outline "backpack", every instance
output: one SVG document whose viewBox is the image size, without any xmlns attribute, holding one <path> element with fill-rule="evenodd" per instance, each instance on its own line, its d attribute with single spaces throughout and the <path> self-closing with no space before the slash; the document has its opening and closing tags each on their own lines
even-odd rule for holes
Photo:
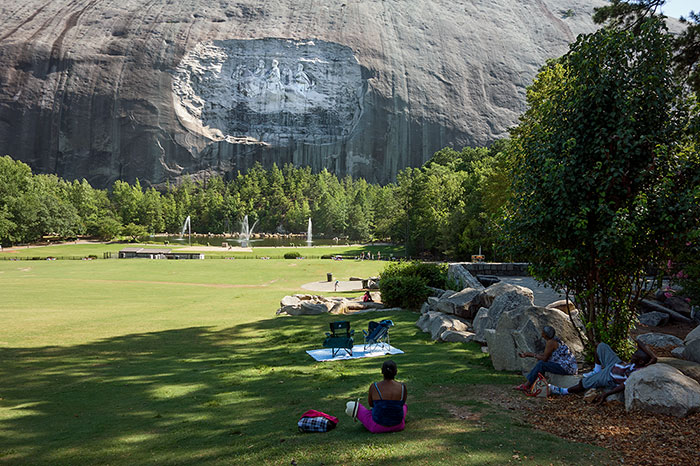
<svg viewBox="0 0 700 466">
<path fill-rule="evenodd" d="M 317 432 L 327 432 L 335 428 L 338 422 L 338 418 L 316 410 L 308 410 L 303 414 L 298 422 L 298 427 L 299 431 L 304 433 Z"/>
<path fill-rule="evenodd" d="M 532 385 L 530 390 L 527 394 L 528 396 L 537 397 L 548 397 L 550 394 L 549 385 L 545 377 L 540 373 L 535 381 Z"/>
</svg>

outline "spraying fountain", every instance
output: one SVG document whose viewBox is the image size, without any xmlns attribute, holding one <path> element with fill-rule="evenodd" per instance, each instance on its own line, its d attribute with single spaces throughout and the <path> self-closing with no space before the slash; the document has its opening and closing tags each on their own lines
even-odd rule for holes
<svg viewBox="0 0 700 466">
<path fill-rule="evenodd" d="M 307 246 L 311 246 L 312 244 L 312 222 L 310 216 L 308 220 L 307 235 Z"/>
<path fill-rule="evenodd" d="M 255 221 L 252 227 L 249 227 L 248 215 L 245 215 L 242 224 L 241 231 L 239 236 L 242 240 L 242 247 L 248 247 L 249 245 L 250 237 L 258 221 Z"/>
<path fill-rule="evenodd" d="M 190 247 L 191 245 L 191 223 L 190 216 L 188 215 L 185 220 L 183 224 L 183 226 L 180 237 L 182 238 L 183 237 L 186 230 L 188 231 L 188 243 Z"/>
</svg>

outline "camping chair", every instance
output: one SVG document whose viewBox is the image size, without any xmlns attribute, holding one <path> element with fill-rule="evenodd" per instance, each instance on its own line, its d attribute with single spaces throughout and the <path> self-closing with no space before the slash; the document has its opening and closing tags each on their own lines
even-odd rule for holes
<svg viewBox="0 0 700 466">
<path fill-rule="evenodd" d="M 354 331 L 350 329 L 350 321 L 337 321 L 330 323 L 330 333 L 326 332 L 327 337 L 323 343 L 323 347 L 332 349 L 332 357 L 335 357 L 341 349 L 345 350 L 352 357 L 352 350 L 354 343 L 353 335 Z"/>
<path fill-rule="evenodd" d="M 390 346 L 389 329 L 390 327 L 394 326 L 393 321 L 387 319 L 379 322 L 370 321 L 368 328 L 368 331 L 362 330 L 365 337 L 364 351 L 373 351 L 380 347 Z"/>
</svg>

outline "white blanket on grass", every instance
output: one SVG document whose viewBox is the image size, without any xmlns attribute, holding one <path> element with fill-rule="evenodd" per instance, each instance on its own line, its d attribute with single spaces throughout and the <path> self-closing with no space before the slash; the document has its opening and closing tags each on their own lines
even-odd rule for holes
<svg viewBox="0 0 700 466">
<path fill-rule="evenodd" d="M 403 351 L 390 345 L 384 345 L 374 346 L 372 351 L 364 351 L 364 345 L 354 345 L 352 351 L 352 356 L 348 354 L 344 349 L 340 349 L 338 353 L 335 357 L 332 357 L 332 349 L 326 348 L 306 351 L 309 355 L 317 361 L 330 361 L 355 359 L 397 354 L 403 354 Z"/>
</svg>

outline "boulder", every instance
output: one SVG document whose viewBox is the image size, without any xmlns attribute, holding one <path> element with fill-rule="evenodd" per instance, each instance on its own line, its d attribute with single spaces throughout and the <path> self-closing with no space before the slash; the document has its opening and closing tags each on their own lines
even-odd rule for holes
<svg viewBox="0 0 700 466">
<path fill-rule="evenodd" d="M 428 302 L 424 302 L 421 307 L 420 312 L 421 314 L 425 314 L 431 310 L 429 305 Z"/>
<path fill-rule="evenodd" d="M 489 309 L 483 307 L 479 309 L 479 310 L 473 320 L 472 325 L 474 333 L 475 333 L 474 340 L 482 343 L 486 343 L 484 332 L 488 327 L 487 326 L 489 321 L 488 317 L 488 313 Z"/>
<path fill-rule="evenodd" d="M 324 303 L 302 302 L 300 308 L 299 314 L 290 314 L 293 315 L 314 315 L 326 313 L 330 310 L 328 306 Z"/>
<path fill-rule="evenodd" d="M 700 339 L 700 326 L 696 326 L 691 332 L 690 331 L 684 340 L 686 344 L 689 342 L 693 340 Z"/>
<path fill-rule="evenodd" d="M 700 410 L 700 383 L 684 375 L 677 369 L 666 364 L 657 363 L 632 373 L 626 382 L 625 395 L 625 406 L 627 411 L 640 410 L 658 414 L 671 415 L 677 417 L 684 417 Z"/>
<path fill-rule="evenodd" d="M 495 329 L 499 320 L 504 313 L 523 307 L 529 307 L 533 305 L 534 299 L 533 292 L 529 289 L 524 287 L 514 286 L 500 283 L 488 288 L 500 287 L 498 288 L 504 292 L 496 296 L 488 310 L 485 318 L 483 314 L 480 318 L 479 329 L 475 328 L 475 340 L 483 342 L 486 341 L 484 331 L 487 329 Z M 500 291 L 498 290 L 486 290 L 482 297 L 482 302 L 489 299 L 484 296 L 490 296 Z"/>
<path fill-rule="evenodd" d="M 469 331 L 468 323 L 457 317 L 448 315 L 440 312 L 430 311 L 420 317 L 416 324 L 422 331 L 430 333 L 433 340 L 439 340 L 441 336 L 444 332 L 449 330 L 458 331 Z"/>
<path fill-rule="evenodd" d="M 683 359 L 684 359 L 683 355 L 684 349 L 685 351 L 685 346 L 679 346 L 671 350 L 671 353 L 674 358 Z"/>
<path fill-rule="evenodd" d="M 529 296 L 531 306 L 534 301 L 534 293 L 528 288 L 503 282 L 499 282 L 486 288 L 482 296 L 482 306 L 488 308 L 492 306 L 496 298 L 504 294 L 515 291 L 519 291 L 523 296 Z"/>
<path fill-rule="evenodd" d="M 581 375 L 562 375 L 558 374 L 546 373 L 545 375 L 548 380 L 550 384 L 565 388 L 569 388 L 578 384 L 578 383 L 582 377 Z"/>
<path fill-rule="evenodd" d="M 575 304 L 571 300 L 567 300 L 559 300 L 549 304 L 545 308 L 557 309 L 563 312 L 568 313 L 576 309 Z"/>
<path fill-rule="evenodd" d="M 476 275 L 477 280 L 485 287 L 488 287 L 501 281 L 497 276 L 489 275 Z"/>
<path fill-rule="evenodd" d="M 555 309 L 549 309 L 542 307 L 532 306 L 528 307 L 521 307 L 502 314 L 494 331 L 485 333 L 487 343 L 489 347 L 493 365 L 496 370 L 504 370 L 521 372 L 530 370 L 536 362 L 531 358 L 518 358 L 518 352 L 528 352 L 541 353 L 544 349 L 544 341 L 541 336 L 541 330 L 546 325 L 552 326 L 555 330 L 558 337 L 562 339 L 577 356 L 581 355 L 584 349 L 578 333 L 567 314 Z"/>
<path fill-rule="evenodd" d="M 480 300 L 481 290 L 467 288 L 451 295 L 447 298 L 441 298 L 437 304 L 437 310 L 438 310 L 447 314 L 454 314 L 464 318 L 471 319 L 473 318 L 480 306 L 481 298 Z"/>
<path fill-rule="evenodd" d="M 437 297 L 428 297 L 427 301 L 426 302 L 431 310 L 433 311 L 437 311 L 437 303 L 439 302 L 439 298 Z"/>
<path fill-rule="evenodd" d="M 700 339 L 695 339 L 686 343 L 683 353 L 683 357 L 687 360 L 696 362 L 700 363 Z"/>
<path fill-rule="evenodd" d="M 282 307 L 289 306 L 294 306 L 299 305 L 301 304 L 301 300 L 296 296 L 284 296 L 280 302 L 280 306 Z"/>
<path fill-rule="evenodd" d="M 656 311 L 652 311 L 639 315 L 638 319 L 640 323 L 645 325 L 654 327 L 664 325 L 669 322 L 669 315 L 665 313 Z"/>
<path fill-rule="evenodd" d="M 688 301 L 683 298 L 676 296 L 671 296 L 664 301 L 664 306 L 668 307 L 674 311 L 684 315 L 690 317 L 691 313 L 691 307 Z"/>
<path fill-rule="evenodd" d="M 695 324 L 700 324 L 700 307 L 696 306 L 692 306 L 691 309 L 691 318 Z"/>
<path fill-rule="evenodd" d="M 441 296 L 444 292 L 445 290 L 442 289 L 429 286 L 427 287 L 430 291 L 430 296 L 433 297 L 437 297 Z"/>
<path fill-rule="evenodd" d="M 438 300 L 443 299 L 447 299 L 453 295 L 457 293 L 457 291 L 451 290 L 445 290 L 438 298 Z"/>
<path fill-rule="evenodd" d="M 474 336 L 474 332 L 451 330 L 447 330 L 440 335 L 440 340 L 446 342 L 450 342 L 467 343 L 472 341 Z"/>
<path fill-rule="evenodd" d="M 449 264 L 448 269 L 448 278 L 454 280 L 461 288 L 471 288 L 479 290 L 483 290 L 484 286 L 469 272 L 463 264 L 457 263 Z"/>
<path fill-rule="evenodd" d="M 639 302 L 639 307 L 644 313 L 654 311 L 662 312 L 668 314 L 671 320 L 687 323 L 691 322 L 690 318 L 656 302 L 650 300 L 644 299 Z"/>
<path fill-rule="evenodd" d="M 647 333 L 647 334 L 638 335 L 637 339 L 645 344 L 652 346 L 659 347 L 675 346 L 679 346 L 683 345 L 683 341 L 679 338 L 672 335 L 660 333 Z"/>
<path fill-rule="evenodd" d="M 671 357 L 658 357 L 658 363 L 666 364 L 673 367 L 677 369 L 686 376 L 691 378 L 700 383 L 700 363 L 675 358 Z"/>
</svg>

